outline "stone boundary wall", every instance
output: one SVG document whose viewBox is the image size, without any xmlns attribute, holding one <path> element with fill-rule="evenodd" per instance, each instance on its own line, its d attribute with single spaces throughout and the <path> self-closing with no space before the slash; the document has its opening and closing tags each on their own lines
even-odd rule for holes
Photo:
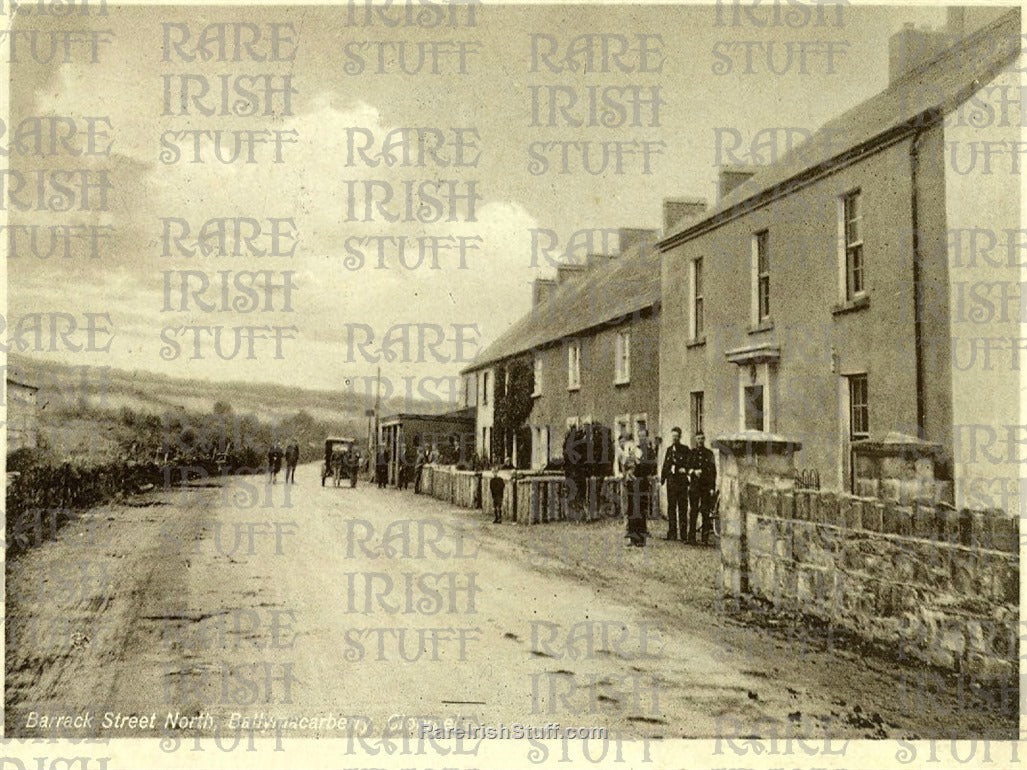
<svg viewBox="0 0 1027 770">
<path fill-rule="evenodd" d="M 737 514 L 722 519 L 722 587 L 727 594 L 750 594 L 783 609 L 800 611 L 896 649 L 897 656 L 910 657 L 985 681 L 1014 681 L 1018 673 L 1019 550 L 1019 521 L 1001 511 L 962 511 L 920 503 L 905 507 L 889 500 L 857 498 L 828 492 L 797 491 L 746 483 L 737 486 Z"/>
</svg>

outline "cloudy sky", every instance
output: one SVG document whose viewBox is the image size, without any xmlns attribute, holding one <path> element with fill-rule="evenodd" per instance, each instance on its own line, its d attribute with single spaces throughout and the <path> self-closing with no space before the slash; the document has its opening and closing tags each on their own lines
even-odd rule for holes
<svg viewBox="0 0 1027 770">
<path fill-rule="evenodd" d="M 73 19 L 75 28 L 113 31 L 94 63 L 83 46 L 39 64 L 25 47 L 11 66 L 11 125 L 36 115 L 104 116 L 112 126 L 110 156 L 72 158 L 12 149 L 10 165 L 27 176 L 44 169 L 106 169 L 112 184 L 106 211 L 10 211 L 10 225 L 110 225 L 113 236 L 100 247 L 100 258 L 39 259 L 23 253 L 8 262 L 8 309 L 11 322 L 36 312 L 110 313 L 116 335 L 108 353 L 28 352 L 78 362 L 210 379 L 256 380 L 331 389 L 374 374 L 375 364 L 349 342 L 363 340 L 367 324 L 378 343 L 404 324 L 437 325 L 447 340 L 423 354 L 415 343 L 381 366 L 392 381 L 453 376 L 474 354 L 529 308 L 529 282 L 554 266 L 532 258 L 532 230 L 552 228 L 563 243 L 580 228 L 659 227 L 664 197 L 699 196 L 714 201 L 718 161 L 745 159 L 745 148 L 718 158 L 717 136 L 747 148 L 760 129 L 783 126 L 810 130 L 887 85 L 887 37 L 904 22 L 939 25 L 944 15 L 934 8 L 845 8 L 840 24 L 831 10 L 824 24 L 789 25 L 785 18 L 760 27 L 743 15 L 737 24 L 711 7 L 641 6 L 485 6 L 476 8 L 474 24 L 425 28 L 348 18 L 347 8 L 111 8 L 106 16 Z M 214 217 L 293 218 L 299 239 L 292 257 L 163 254 L 162 218 L 183 217 L 195 230 Z M 229 310 L 182 309 L 177 287 L 166 308 L 165 271 L 200 270 L 215 284 L 223 271 L 264 271 L 293 271 L 290 306 L 280 288 L 271 293 L 271 311 L 239 312 L 236 291 L 228 294 Z M 290 61 L 235 60 L 231 44 L 223 57 L 186 62 L 175 52 L 165 61 L 165 30 L 197 40 L 207 24 L 255 23 L 264 38 L 253 50 L 266 53 L 270 24 L 291 24 L 296 56 Z M 351 164 L 348 137 L 373 137 L 375 149 L 390 131 L 415 127 L 437 128 L 451 143 L 457 128 L 470 140 L 463 167 L 411 163 Z M 258 146 L 255 164 L 212 162 L 211 139 L 200 142 L 203 162 L 191 163 L 192 141 L 178 140 L 179 158 L 163 153 L 162 135 L 194 129 L 211 131 L 278 130 L 297 141 L 282 147 L 282 163 L 273 163 L 269 145 Z M 221 113 L 221 76 L 247 90 L 268 74 L 276 85 L 291 75 L 294 95 L 261 100 L 257 115 L 181 114 L 178 89 L 164 115 L 166 81 L 177 88 L 185 74 L 195 89 L 203 76 L 211 89 L 202 104 Z M 430 220 L 387 222 L 380 212 L 363 222 L 365 182 L 402 199 L 406 185 L 443 181 L 478 195 L 475 205 L 457 204 L 455 221 L 434 216 L 430 199 L 416 198 L 412 209 Z M 236 326 L 296 326 L 296 339 L 284 341 L 280 359 L 267 339 L 255 341 L 255 359 L 220 360 L 206 335 L 196 358 L 191 334 L 163 331 L 192 325 L 223 327 L 231 351 Z M 533 142 L 589 142 L 590 152 L 647 142 L 657 150 L 645 172 L 639 155 L 625 155 L 621 169 L 586 174 L 572 146 L 569 173 L 562 173 L 560 146 L 545 151 L 550 166 L 540 174 Z M 417 237 L 442 238 L 438 269 L 405 269 L 390 249 L 381 269 L 373 245 L 362 265 L 352 257 L 357 238 L 392 236 L 416 250 Z M 70 27 L 69 20 L 31 16 L 17 28 L 45 33 Z M 628 101 L 634 92 L 647 96 L 657 87 L 660 108 Z M 593 33 L 590 50 L 579 37 L 571 70 L 566 54 L 573 38 Z M 400 52 L 411 69 L 426 55 L 421 72 L 398 72 Z M 245 113 L 252 99 L 236 92 L 228 99 Z M 462 268 L 455 245 L 461 237 L 470 247 Z M 202 296 L 216 307 L 223 301 L 219 287 Z M 608 99 L 590 113 L 590 94 Z M 423 337 L 434 343 L 437 329 L 428 326 Z M 573 96 L 577 104 L 549 115 Z M 350 189 L 358 192 L 350 217 Z"/>
</svg>

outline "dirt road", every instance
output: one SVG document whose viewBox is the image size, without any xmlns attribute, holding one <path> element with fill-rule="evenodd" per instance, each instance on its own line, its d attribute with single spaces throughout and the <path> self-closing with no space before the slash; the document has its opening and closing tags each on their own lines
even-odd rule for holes
<svg viewBox="0 0 1027 770">
<path fill-rule="evenodd" d="M 826 649 L 823 640 L 750 623 L 717 608 L 716 552 L 656 540 L 644 550 L 625 548 L 621 524 L 521 526 L 486 522 L 480 513 L 451 507 L 429 498 L 361 483 L 356 489 L 321 487 L 316 465 L 300 466 L 296 486 L 267 486 L 252 478 L 161 492 L 88 513 L 62 530 L 58 541 L 42 544 L 7 564 L 7 735 L 152 735 L 180 731 L 210 733 L 241 728 L 292 735 L 338 737 L 350 730 L 374 733 L 449 719 L 491 726 L 600 726 L 628 736 L 681 737 L 804 735 L 816 738 L 1010 736 L 1016 731 L 1016 702 L 995 703 L 996 694 L 961 688 L 956 680 L 853 649 Z"/>
</svg>

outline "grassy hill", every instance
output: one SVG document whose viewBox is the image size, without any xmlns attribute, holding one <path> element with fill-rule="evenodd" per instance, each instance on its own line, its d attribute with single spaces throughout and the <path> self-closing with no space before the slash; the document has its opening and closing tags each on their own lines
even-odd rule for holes
<svg viewBox="0 0 1027 770">
<path fill-rule="evenodd" d="M 141 416 L 175 417 L 175 422 L 195 424 L 213 413 L 227 411 L 239 417 L 249 416 L 263 424 L 281 424 L 303 430 L 303 444 L 313 451 L 327 433 L 341 433 L 364 439 L 368 432 L 367 399 L 363 393 L 336 392 L 236 381 L 220 382 L 170 377 L 149 372 L 44 362 L 25 355 L 8 354 L 8 373 L 12 378 L 39 387 L 36 403 L 40 434 L 45 445 L 56 457 L 72 460 L 105 461 L 122 455 L 137 442 L 152 443 L 152 437 L 139 430 Z M 395 397 L 381 404 L 381 415 L 400 411 L 434 413 L 449 411 L 454 405 L 425 401 L 409 403 Z M 138 447 L 141 452 L 153 452 L 153 446 Z"/>
</svg>

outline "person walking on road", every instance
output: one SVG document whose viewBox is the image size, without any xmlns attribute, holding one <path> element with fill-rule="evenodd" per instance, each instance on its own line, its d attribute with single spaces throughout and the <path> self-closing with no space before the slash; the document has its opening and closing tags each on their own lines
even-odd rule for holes
<svg viewBox="0 0 1027 770">
<path fill-rule="evenodd" d="M 716 486 L 716 466 L 713 452 L 705 446 L 703 432 L 698 432 L 695 436 L 695 445 L 691 453 L 691 478 L 689 486 L 689 519 L 688 542 L 696 544 L 696 530 L 697 518 L 701 513 L 701 545 L 708 545 L 712 508 Z"/>
<path fill-rule="evenodd" d="M 279 442 L 274 441 L 268 453 L 269 481 L 272 484 L 276 482 L 277 476 L 280 471 L 283 457 L 283 452 Z"/>
<path fill-rule="evenodd" d="M 667 501 L 668 529 L 665 539 L 669 541 L 684 539 L 687 532 L 687 524 L 689 493 L 689 478 L 691 467 L 691 450 L 680 442 L 682 432 L 680 427 L 674 427 L 671 432 L 671 442 L 666 451 L 660 477 L 660 483 L 667 486 Z"/>
</svg>

